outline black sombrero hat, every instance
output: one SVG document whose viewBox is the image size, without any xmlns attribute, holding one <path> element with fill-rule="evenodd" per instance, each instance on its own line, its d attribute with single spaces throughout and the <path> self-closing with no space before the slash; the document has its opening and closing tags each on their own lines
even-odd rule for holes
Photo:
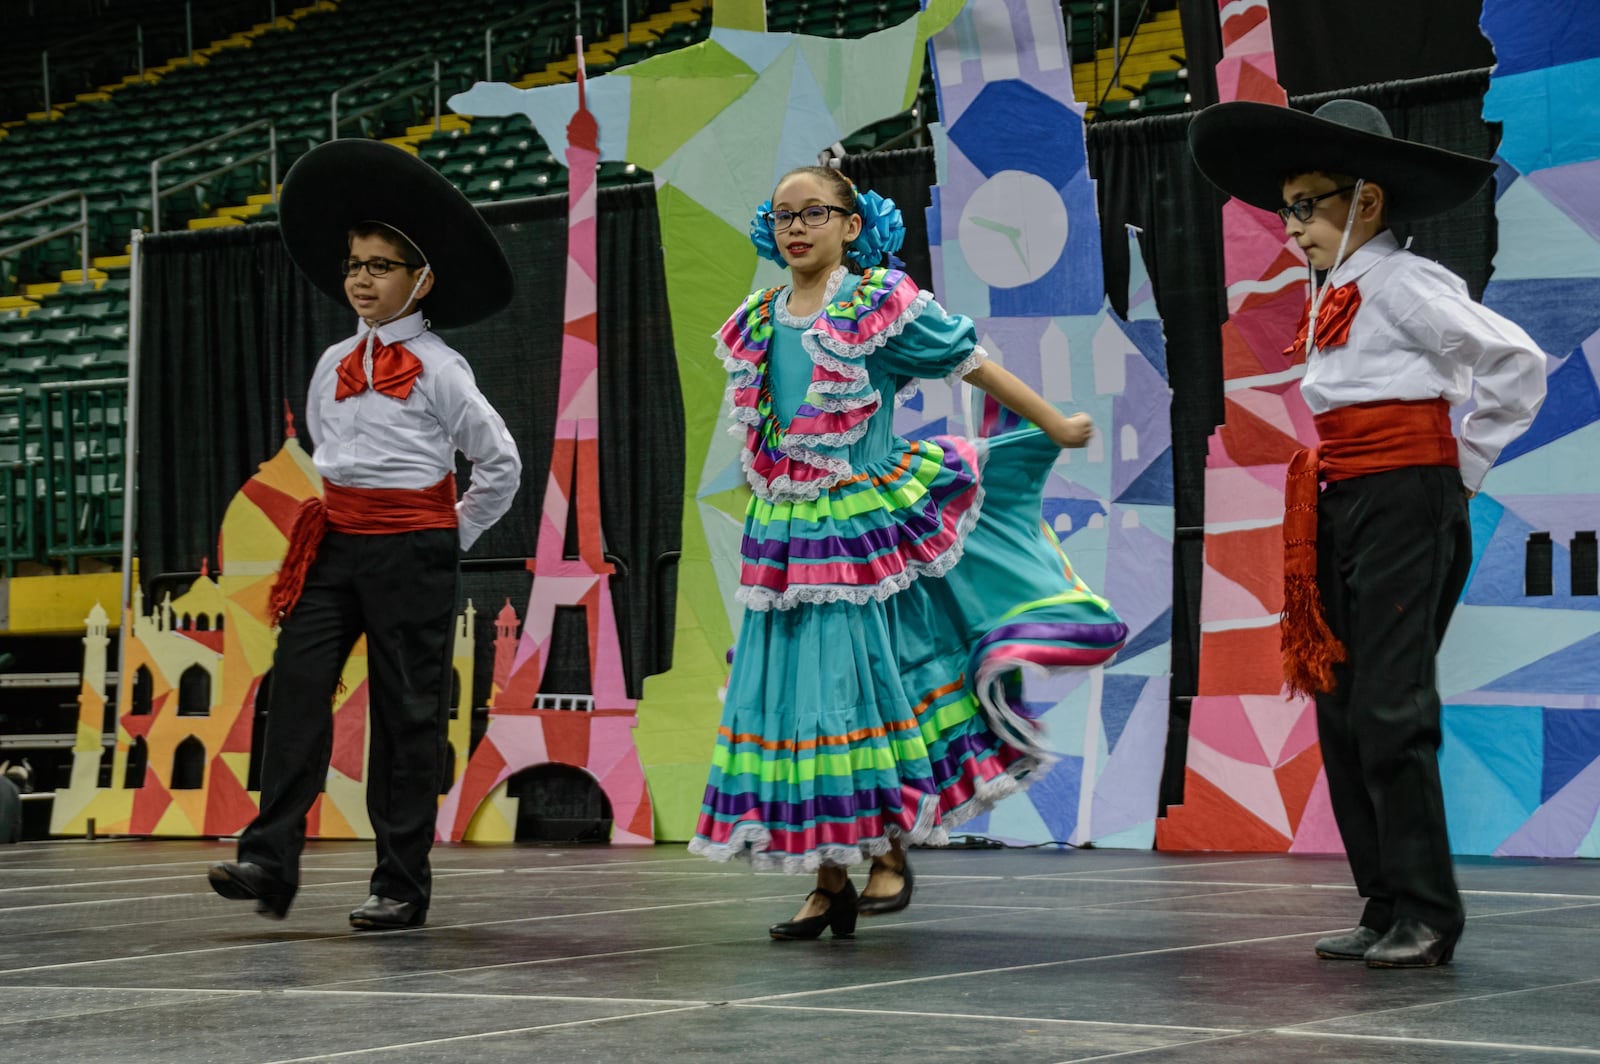
<svg viewBox="0 0 1600 1064">
<path fill-rule="evenodd" d="M 348 254 L 348 230 L 361 222 L 379 222 L 410 238 L 433 268 L 434 285 L 425 302 L 431 324 L 445 328 L 463 326 L 482 319 L 507 306 L 513 295 L 513 275 L 500 245 L 476 209 L 452 183 L 426 163 L 402 149 L 374 140 L 346 139 L 324 143 L 306 153 L 291 167 L 283 182 L 278 209 L 283 240 L 296 265 L 321 291 L 343 302 L 346 293 L 336 264 Z"/>
<path fill-rule="evenodd" d="M 1370 180 L 1383 188 L 1390 222 L 1410 221 L 1443 212 L 1469 199 L 1497 169 L 1493 162 L 1395 137 L 1380 110 L 1359 100 L 1332 99 L 1310 114 L 1283 106 L 1245 101 L 1216 104 L 1199 112 L 1188 127 L 1191 153 L 1204 176 L 1224 191 L 1250 205 L 1271 211 L 1282 207 L 1282 179 L 1294 173 L 1316 170 Z"/>
</svg>

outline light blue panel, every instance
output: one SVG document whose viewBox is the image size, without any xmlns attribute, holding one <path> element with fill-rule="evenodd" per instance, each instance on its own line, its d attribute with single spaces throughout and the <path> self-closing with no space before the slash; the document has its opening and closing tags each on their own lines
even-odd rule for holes
<svg viewBox="0 0 1600 1064">
<path fill-rule="evenodd" d="M 1493 276 L 1496 281 L 1507 281 L 1561 277 L 1600 277 L 1600 244 L 1570 217 L 1546 198 L 1533 181 L 1521 180 L 1512 184 L 1496 201 L 1496 221 L 1503 231 L 1516 233 L 1516 238 L 1502 240 L 1493 260 Z"/>
<path fill-rule="evenodd" d="M 1600 59 L 1589 60 L 1492 79 L 1482 107 L 1485 120 L 1503 122 L 1504 128 L 1498 154 L 1524 175 L 1542 169 L 1600 158 L 1600 95 L 1593 90 L 1600 81 Z"/>
<path fill-rule="evenodd" d="M 783 174 L 796 167 L 815 164 L 818 153 L 852 131 L 840 129 L 831 110 L 826 106 L 823 92 L 808 64 L 804 53 L 796 51 L 791 79 L 790 104 L 781 121 L 781 132 L 772 181 L 774 187 Z"/>
<path fill-rule="evenodd" d="M 1097 837 L 1094 841 L 1095 848 L 1106 849 L 1149 850 L 1153 848 L 1155 837 L 1155 821 L 1152 819 L 1111 834 Z"/>
<path fill-rule="evenodd" d="M 742 60 L 754 70 L 758 72 L 765 70 L 778 55 L 793 42 L 795 34 L 759 33 L 752 31 L 714 28 L 710 38 Z"/>
<path fill-rule="evenodd" d="M 1540 805 L 1543 752 L 1543 710 L 1539 707 L 1446 705 L 1443 709 L 1444 741 L 1439 755 L 1452 853 L 1492 854 L 1501 843 L 1519 829 Z"/>
</svg>

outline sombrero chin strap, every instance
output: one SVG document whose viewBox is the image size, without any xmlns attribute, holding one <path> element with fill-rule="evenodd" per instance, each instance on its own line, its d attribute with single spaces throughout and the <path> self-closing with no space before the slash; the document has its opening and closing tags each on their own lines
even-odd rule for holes
<svg viewBox="0 0 1600 1064">
<path fill-rule="evenodd" d="M 407 300 L 398 312 L 375 323 L 368 323 L 368 331 L 364 341 L 362 360 L 363 371 L 368 382 L 373 380 L 374 368 L 373 349 L 377 332 L 381 326 L 404 316 L 409 312 L 424 281 L 431 274 L 431 265 L 424 264 L 419 273 L 416 281 Z M 428 327 L 425 321 L 423 332 Z"/>
<path fill-rule="evenodd" d="M 1315 269 L 1308 264 L 1311 291 L 1306 338 L 1306 355 L 1309 360 L 1315 344 L 1317 317 L 1324 297 L 1331 287 L 1332 277 L 1343 261 L 1356 217 L 1360 193 L 1364 185 L 1364 179 L 1357 179 L 1352 194 L 1346 222 L 1333 264 L 1327 272 L 1323 283 L 1319 287 Z"/>
</svg>

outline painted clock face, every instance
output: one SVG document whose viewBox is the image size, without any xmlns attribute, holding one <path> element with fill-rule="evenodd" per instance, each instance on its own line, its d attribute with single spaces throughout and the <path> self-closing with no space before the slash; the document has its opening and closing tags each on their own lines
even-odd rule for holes
<svg viewBox="0 0 1600 1064">
<path fill-rule="evenodd" d="M 959 223 L 959 242 L 968 267 L 984 282 L 994 288 L 1012 288 L 1038 281 L 1054 266 L 1065 248 L 1069 226 L 1067 209 L 1056 189 L 1036 174 L 1018 170 L 1002 170 L 985 182 L 968 198 Z"/>
</svg>

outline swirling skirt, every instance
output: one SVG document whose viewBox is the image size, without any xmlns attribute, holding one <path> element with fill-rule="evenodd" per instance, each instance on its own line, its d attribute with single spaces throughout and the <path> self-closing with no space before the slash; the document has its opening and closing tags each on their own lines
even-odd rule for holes
<svg viewBox="0 0 1600 1064">
<path fill-rule="evenodd" d="M 1122 645 L 1128 632 L 1109 605 L 1077 579 L 1053 535 L 1040 522 L 1042 490 L 1059 451 L 1040 431 L 1030 430 L 979 441 L 983 495 L 979 520 L 956 548 L 960 558 L 941 576 L 924 575 L 882 601 L 801 603 L 787 609 L 745 611 L 692 851 L 720 861 L 739 856 L 793 873 L 855 863 L 887 850 L 896 837 L 908 844 L 942 843 L 948 831 L 1039 776 L 1054 760 L 1020 695 L 1018 672 L 1023 667 L 1080 668 L 1106 663 Z"/>
</svg>

